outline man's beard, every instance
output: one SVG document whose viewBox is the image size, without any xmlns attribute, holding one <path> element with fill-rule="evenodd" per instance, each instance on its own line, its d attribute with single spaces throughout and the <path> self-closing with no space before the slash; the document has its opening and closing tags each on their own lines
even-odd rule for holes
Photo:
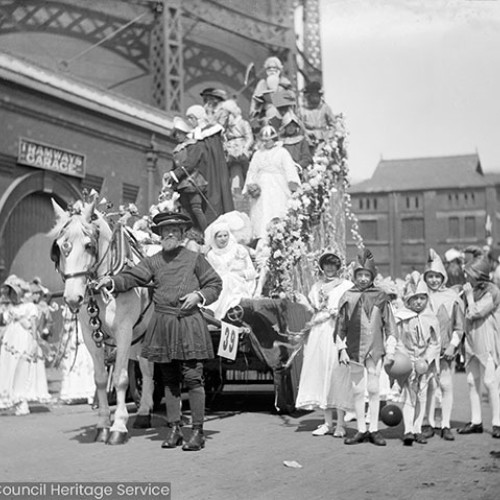
<svg viewBox="0 0 500 500">
<path fill-rule="evenodd" d="M 276 91 L 277 91 L 279 86 L 280 80 L 280 74 L 278 73 L 272 73 L 266 77 L 267 87 L 268 85 L 269 90 Z"/>
<path fill-rule="evenodd" d="M 162 240 L 161 244 L 164 251 L 168 252 L 173 250 L 177 248 L 180 244 L 180 240 L 179 239 L 174 237 L 169 237 L 171 238 L 166 238 Z"/>
</svg>

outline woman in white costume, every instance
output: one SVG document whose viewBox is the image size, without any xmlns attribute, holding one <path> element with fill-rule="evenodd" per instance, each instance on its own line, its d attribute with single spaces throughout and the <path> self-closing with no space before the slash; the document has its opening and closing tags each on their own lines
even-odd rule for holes
<svg viewBox="0 0 500 500">
<path fill-rule="evenodd" d="M 218 319 L 223 319 L 227 311 L 239 303 L 242 298 L 251 298 L 254 291 L 257 274 L 247 249 L 236 241 L 230 230 L 230 226 L 225 222 L 214 221 L 207 229 L 205 233 L 205 241 L 209 248 L 206 257 L 208 261 L 220 276 L 223 282 L 223 288 L 218 300 L 206 307 L 214 312 L 214 316 Z"/>
<path fill-rule="evenodd" d="M 38 342 L 38 333 L 37 324 L 38 310 L 36 305 L 30 301 L 25 301 L 25 296 L 29 288 L 28 284 L 16 276 L 10 276 L 4 284 L 8 289 L 12 306 L 3 314 L 4 319 L 7 324 L 1 346 L 0 355 L 0 409 L 14 409 L 15 415 L 26 415 L 30 413 L 28 401 L 45 403 L 52 401 L 48 389 L 44 356 Z"/>
<path fill-rule="evenodd" d="M 319 408 L 324 411 L 324 423 L 312 432 L 315 437 L 333 433 L 335 437 L 345 437 L 345 426 L 344 421 L 345 411 L 353 408 L 352 397 L 348 381 L 350 368 L 340 365 L 338 353 L 333 336 L 339 301 L 345 291 L 353 287 L 353 283 L 338 276 L 341 266 L 341 259 L 332 252 L 324 252 L 319 260 L 319 266 L 323 275 L 321 279 L 313 285 L 308 297 L 310 306 L 314 310 L 314 315 L 310 322 L 311 328 L 304 349 L 304 356 L 296 404 L 297 409 L 311 410 Z M 334 432 L 333 428 L 333 408 L 337 408 L 337 425 Z"/>
<path fill-rule="evenodd" d="M 270 126 L 264 126 L 261 131 L 260 136 L 262 147 L 255 152 L 251 160 L 243 192 L 250 196 L 250 215 L 253 237 L 257 239 L 265 236 L 268 223 L 275 217 L 282 217 L 286 214 L 288 203 L 292 194 L 300 184 L 300 180 L 296 166 L 289 152 L 277 141 L 278 137 L 275 129 Z"/>
</svg>

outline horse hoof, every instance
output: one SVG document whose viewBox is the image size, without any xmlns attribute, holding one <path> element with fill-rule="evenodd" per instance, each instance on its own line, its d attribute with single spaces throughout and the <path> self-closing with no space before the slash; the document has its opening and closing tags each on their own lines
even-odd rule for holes
<svg viewBox="0 0 500 500">
<path fill-rule="evenodd" d="M 133 428 L 138 429 L 148 429 L 152 427 L 151 419 L 151 415 L 137 415 L 135 419 L 133 424 Z"/>
<path fill-rule="evenodd" d="M 107 428 L 97 428 L 96 436 L 95 437 L 94 441 L 97 442 L 101 442 L 106 443 L 109 438 L 110 433 L 110 429 L 106 427 Z"/>
<path fill-rule="evenodd" d="M 127 442 L 128 438 L 128 433 L 126 432 L 115 431 L 111 431 L 109 435 L 108 439 L 105 444 L 112 445 L 117 445 L 124 444 Z"/>
</svg>

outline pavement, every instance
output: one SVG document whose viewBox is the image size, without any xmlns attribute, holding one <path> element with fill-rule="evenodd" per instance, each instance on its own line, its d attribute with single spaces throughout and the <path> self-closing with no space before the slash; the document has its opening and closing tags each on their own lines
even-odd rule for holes
<svg viewBox="0 0 500 500">
<path fill-rule="evenodd" d="M 171 499 L 226 499 L 230 500 L 249 499 L 267 500 L 294 499 L 376 500 L 380 499 L 415 500 L 498 499 L 500 490 L 500 440 L 492 439 L 489 407 L 484 403 L 484 434 L 458 436 L 452 443 L 434 436 L 427 445 L 402 446 L 402 425 L 389 429 L 381 423 L 382 432 L 388 442 L 386 448 L 367 443 L 349 446 L 331 436 L 313 437 L 311 433 L 322 421 L 321 412 L 310 412 L 291 416 L 275 414 L 272 386 L 229 387 L 207 412 L 205 428 L 207 436 L 206 448 L 199 452 L 185 452 L 179 449 L 161 449 L 166 429 L 163 411 L 154 415 L 153 428 L 145 430 L 131 429 L 135 407 L 130 403 L 130 439 L 125 445 L 111 446 L 93 442 L 96 413 L 88 404 L 33 406 L 31 414 L 23 417 L 0 416 L 1 439 L 0 482 L 43 481 L 80 482 L 109 482 L 113 481 L 170 482 L 172 487 Z M 457 373 L 455 383 L 455 405 L 452 426 L 456 428 L 469 420 L 468 397 L 464 373 Z M 49 376 L 51 390 L 57 398 L 58 374 L 53 372 Z M 298 468 L 284 466 L 284 461 L 297 462 Z M 348 433 L 355 433 L 355 422 L 350 422 Z"/>
</svg>

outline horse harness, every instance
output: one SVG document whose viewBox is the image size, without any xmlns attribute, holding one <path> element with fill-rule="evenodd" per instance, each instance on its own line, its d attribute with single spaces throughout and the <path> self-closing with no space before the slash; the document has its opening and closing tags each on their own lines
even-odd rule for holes
<svg viewBox="0 0 500 500">
<path fill-rule="evenodd" d="M 102 347 L 102 343 L 111 337 L 102 330 L 102 323 L 99 317 L 100 311 L 93 285 L 97 279 L 97 270 L 114 246 L 114 252 L 117 257 L 114 259 L 110 273 L 111 276 L 115 275 L 123 269 L 127 264 L 125 231 L 122 224 L 117 223 L 113 229 L 109 244 L 106 250 L 99 260 L 98 244 L 100 233 L 99 227 L 93 225 L 95 230 L 92 236 L 92 244 L 88 246 L 95 257 L 95 262 L 88 270 L 84 270 L 71 273 L 63 273 L 60 268 L 61 251 L 66 258 L 72 250 L 72 244 L 66 240 L 60 247 L 57 241 L 57 237 L 53 242 L 50 253 L 50 258 L 55 264 L 56 269 L 61 276 L 64 282 L 68 279 L 80 277 L 86 277 L 87 279 L 85 290 L 89 297 L 87 303 L 87 312 L 89 316 L 89 325 L 92 330 L 91 336 L 98 348 Z M 151 297 L 146 307 L 141 313 L 134 326 L 140 324 L 152 303 Z M 107 303 L 111 298 L 105 293 L 110 293 L 101 289 L 102 299 Z M 137 338 L 133 340 L 132 345 L 136 344 L 144 337 L 145 332 Z M 60 234 L 69 226 L 70 220 L 60 230 Z M 134 244 L 134 251 L 139 252 L 138 248 Z"/>
</svg>

